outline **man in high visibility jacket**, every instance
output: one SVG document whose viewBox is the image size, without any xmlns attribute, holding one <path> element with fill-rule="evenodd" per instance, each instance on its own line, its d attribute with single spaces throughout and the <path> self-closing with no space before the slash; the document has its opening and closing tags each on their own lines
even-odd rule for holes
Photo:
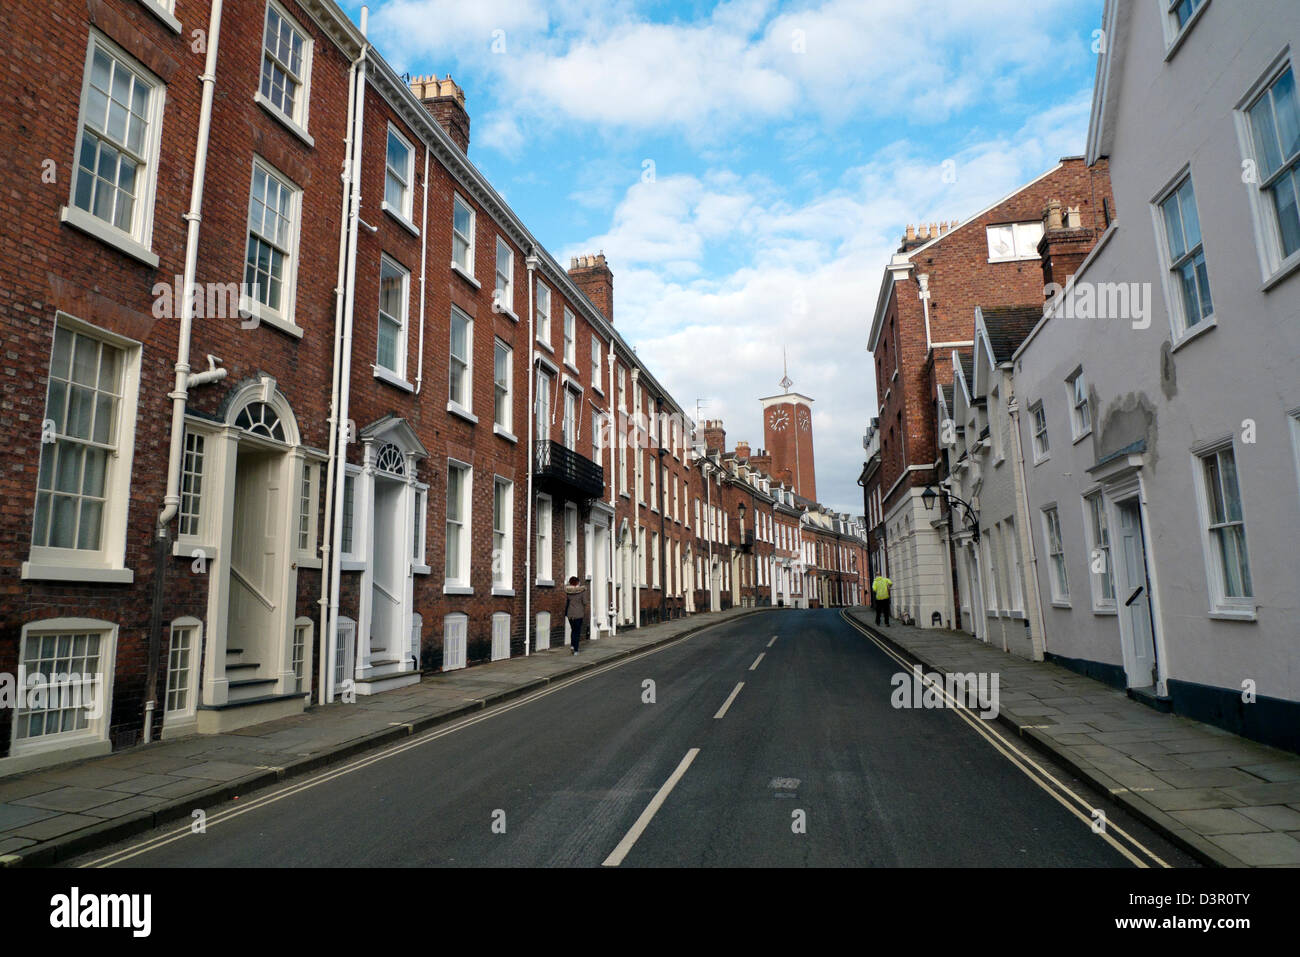
<svg viewBox="0 0 1300 957">
<path fill-rule="evenodd" d="M 884 617 L 884 624 L 889 627 L 890 621 L 890 587 L 893 582 L 882 574 L 878 574 L 872 581 L 872 590 L 875 601 L 875 608 L 876 614 L 875 623 L 880 626 L 882 613 Z"/>
</svg>

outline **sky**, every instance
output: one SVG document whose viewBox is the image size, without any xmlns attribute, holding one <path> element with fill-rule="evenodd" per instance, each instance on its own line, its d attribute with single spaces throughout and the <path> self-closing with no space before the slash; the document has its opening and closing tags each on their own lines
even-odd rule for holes
<svg viewBox="0 0 1300 957">
<path fill-rule="evenodd" d="M 470 158 L 557 260 L 604 251 L 614 275 L 614 323 L 688 414 L 723 419 L 729 441 L 763 445 L 759 397 L 779 393 L 785 355 L 794 390 L 813 397 L 817 495 L 829 507 L 861 515 L 862 435 L 878 404 L 867 338 L 883 270 L 908 224 L 964 220 L 1084 148 L 1103 0 L 817 0 L 793 3 L 747 0 L 719 3 L 618 0 L 376 0 L 370 3 L 369 38 L 399 73 L 450 75 L 464 89 L 471 122 Z M 358 21 L 361 3 L 344 0 L 343 7 Z"/>
</svg>

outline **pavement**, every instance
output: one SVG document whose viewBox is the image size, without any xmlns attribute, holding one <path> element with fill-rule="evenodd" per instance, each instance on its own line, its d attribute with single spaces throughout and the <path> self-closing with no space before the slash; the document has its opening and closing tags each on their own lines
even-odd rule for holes
<svg viewBox="0 0 1300 957">
<path fill-rule="evenodd" d="M 1052 663 L 1027 661 L 971 638 L 967 633 L 902 625 L 875 626 L 873 612 L 859 607 L 848 614 L 931 672 L 998 674 L 1001 705 L 997 720 L 1030 741 L 1201 861 L 1224 867 L 1300 867 L 1300 757 L 1184 717 L 1157 712 L 1117 690 Z"/>
<path fill-rule="evenodd" d="M 195 808 L 208 807 L 392 743 L 611 662 L 671 642 L 715 624 L 754 613 L 753 608 L 732 608 L 649 625 L 585 643 L 576 657 L 565 647 L 424 677 L 418 684 L 371 696 L 357 696 L 356 703 L 315 706 L 300 714 L 218 735 L 193 736 L 141 745 L 100 757 L 0 778 L 0 866 L 49 865 L 182 818 L 188 819 Z"/>
<path fill-rule="evenodd" d="M 1099 807 L 1133 839 L 1130 853 L 984 740 L 985 727 L 952 709 L 894 708 L 890 686 L 900 664 L 833 610 L 770 610 L 720 621 L 716 626 L 313 774 L 209 808 L 201 834 L 183 820 L 65 862 L 68 866 L 177 868 L 356 867 L 766 867 L 1041 866 L 1087 868 L 1139 865 L 1145 852 L 1178 867 L 1197 863 L 1098 794 L 1087 794 L 1087 807 Z M 1055 779 L 1079 794 L 1079 781 L 1044 758 Z"/>
</svg>

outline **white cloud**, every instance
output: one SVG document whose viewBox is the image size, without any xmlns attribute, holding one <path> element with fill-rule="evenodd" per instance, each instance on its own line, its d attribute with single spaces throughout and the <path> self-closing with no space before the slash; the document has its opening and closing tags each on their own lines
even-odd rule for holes
<svg viewBox="0 0 1300 957">
<path fill-rule="evenodd" d="M 940 157 L 919 156 L 906 144 L 896 144 L 872 161 L 845 172 L 840 185 L 798 206 L 787 205 L 761 181 L 717 173 L 702 177 L 674 176 L 629 188 L 616 208 L 610 230 L 565 250 L 563 257 L 602 248 L 615 271 L 616 324 L 675 398 L 693 415 L 696 398 L 706 398 L 703 415 L 724 420 L 730 442 L 747 439 L 755 449 L 763 443 L 758 397 L 777 392 L 785 349 L 795 389 L 814 397 L 818 491 L 825 504 L 857 514 L 862 500 L 855 482 L 861 466 L 861 434 L 875 407 L 875 384 L 866 338 L 882 272 L 907 223 L 967 218 L 1051 167 L 1061 157 L 1082 149 L 1089 99 L 1083 95 L 1035 118 L 1013 137 L 972 144 L 954 154 L 958 181 L 944 183 Z M 736 268 L 719 274 L 713 263 L 720 254 L 738 257 Z"/>
</svg>

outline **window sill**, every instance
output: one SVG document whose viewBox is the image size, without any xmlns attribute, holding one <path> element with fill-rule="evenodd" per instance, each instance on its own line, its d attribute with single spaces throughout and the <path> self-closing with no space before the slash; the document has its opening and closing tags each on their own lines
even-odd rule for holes
<svg viewBox="0 0 1300 957">
<path fill-rule="evenodd" d="M 593 382 L 592 391 L 603 398 L 605 394 L 602 388 L 598 385 Z"/>
<path fill-rule="evenodd" d="M 446 595 L 452 595 L 471 596 L 475 593 L 473 587 L 459 584 L 444 584 L 443 593 Z"/>
<path fill-rule="evenodd" d="M 493 312 L 497 314 L 502 315 L 517 323 L 520 321 L 518 316 L 513 310 L 506 306 L 500 304 L 494 300 L 493 307 Z"/>
<path fill-rule="evenodd" d="M 1053 599 L 1050 603 L 1052 607 L 1064 609 L 1072 609 L 1072 605 L 1070 601 L 1064 600 Z"/>
<path fill-rule="evenodd" d="M 399 389 L 411 393 L 415 393 L 414 385 L 401 376 L 384 367 L 376 365 L 372 365 L 374 377 L 380 381 Z"/>
<path fill-rule="evenodd" d="M 1213 620 L 1247 622 L 1257 622 L 1257 613 L 1253 607 L 1235 607 L 1219 606 L 1209 612 L 1208 617 Z"/>
<path fill-rule="evenodd" d="M 539 578 L 535 580 L 535 585 L 539 587 L 554 587 L 555 583 L 553 579 L 545 578 Z"/>
<path fill-rule="evenodd" d="M 494 424 L 493 429 L 494 434 L 506 440 L 511 443 L 518 443 L 518 438 L 514 434 L 503 428 L 499 425 Z"/>
<path fill-rule="evenodd" d="M 447 404 L 447 411 L 455 415 L 464 419 L 472 424 L 478 424 L 478 418 L 470 411 L 462 407 L 459 403 L 449 400 Z"/>
<path fill-rule="evenodd" d="M 1049 461 L 1050 461 L 1051 457 L 1050 453 L 1044 455 L 1040 457 L 1036 457 L 1033 464 L 1036 467 Z"/>
<path fill-rule="evenodd" d="M 552 345 L 544 339 L 539 336 L 536 341 L 537 344 L 549 352 L 554 356 L 554 349 Z"/>
<path fill-rule="evenodd" d="M 253 328 L 263 323 L 299 339 L 303 337 L 305 331 L 291 320 L 287 320 L 255 300 L 250 299 L 246 296 L 241 294 L 239 309 L 240 313 L 249 317 L 249 321 L 241 319 L 240 328 Z"/>
<path fill-rule="evenodd" d="M 368 566 L 365 561 L 353 558 L 344 558 L 340 560 L 340 570 L 348 572 L 365 571 Z"/>
<path fill-rule="evenodd" d="M 491 590 L 491 595 L 499 597 L 515 597 L 515 591 L 511 588 L 503 588 L 495 586 Z"/>
<path fill-rule="evenodd" d="M 1196 325 L 1185 330 L 1181 336 L 1171 345 L 1171 353 L 1176 353 L 1186 344 L 1198 338 L 1213 329 L 1217 328 L 1217 317 L 1200 320 Z"/>
<path fill-rule="evenodd" d="M 306 569 L 311 570 L 318 570 L 322 568 L 322 559 L 315 557 L 310 558 L 299 558 L 295 559 L 294 564 L 298 570 Z"/>
<path fill-rule="evenodd" d="M 1116 605 L 1094 605 L 1092 609 L 1092 613 L 1097 616 L 1114 616 L 1118 614 L 1118 610 Z"/>
<path fill-rule="evenodd" d="M 459 275 L 476 289 L 481 289 L 481 283 L 468 271 L 453 260 L 450 265 L 453 272 Z"/>
<path fill-rule="evenodd" d="M 412 565 L 412 574 L 417 575 L 427 575 L 431 573 L 431 567 L 425 564 L 416 563 Z"/>
<path fill-rule="evenodd" d="M 131 584 L 134 580 L 133 570 L 126 568 L 115 568 L 75 565 L 36 563 L 28 561 L 21 564 L 21 576 L 22 580 L 36 580 L 114 584 Z"/>
<path fill-rule="evenodd" d="M 1092 434 L 1092 429 L 1090 426 L 1088 429 L 1077 435 L 1072 438 L 1072 445 L 1077 445 L 1078 443 Z"/>
<path fill-rule="evenodd" d="M 296 137 L 309 147 L 314 148 L 314 139 L 306 130 L 263 95 L 259 88 L 254 95 L 254 100 L 266 112 L 286 128 Z"/>
<path fill-rule="evenodd" d="M 570 371 L 575 378 L 580 377 L 580 371 L 568 357 L 563 360 L 563 364 L 566 369 Z"/>
<path fill-rule="evenodd" d="M 158 256 L 150 249 L 124 233 L 78 207 L 63 206 L 60 211 L 60 221 L 80 230 L 151 268 L 157 269 L 160 261 Z"/>
<path fill-rule="evenodd" d="M 179 34 L 182 32 L 182 24 L 174 15 L 152 0 L 140 0 L 141 5 L 156 17 L 173 32 Z"/>
<path fill-rule="evenodd" d="M 990 264 L 1019 263 L 1035 261 L 1040 261 L 1040 257 L 1034 256 L 990 258 L 986 261 Z"/>
<path fill-rule="evenodd" d="M 1270 276 L 1263 282 L 1262 292 L 1268 292 L 1295 273 L 1300 270 L 1300 251 L 1297 251 L 1287 258 L 1283 260 Z"/>
<path fill-rule="evenodd" d="M 384 211 L 409 233 L 418 238 L 420 234 L 419 228 L 412 222 L 401 212 L 393 208 L 385 201 L 381 201 L 381 206 Z"/>
<path fill-rule="evenodd" d="M 1206 0 L 1193 13 L 1185 24 L 1179 30 L 1176 36 L 1172 39 L 1164 56 L 1164 61 L 1169 63 L 1210 4 L 1210 0 Z"/>
</svg>

